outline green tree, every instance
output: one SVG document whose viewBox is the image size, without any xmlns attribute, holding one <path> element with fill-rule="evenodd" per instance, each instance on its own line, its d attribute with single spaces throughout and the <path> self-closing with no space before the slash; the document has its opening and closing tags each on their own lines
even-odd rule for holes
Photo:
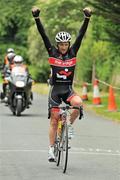
<svg viewBox="0 0 120 180">
<path fill-rule="evenodd" d="M 18 53 L 22 54 L 25 58 L 26 60 L 27 44 L 28 28 L 30 27 L 31 23 L 31 9 L 33 5 L 34 1 L 35 0 L 29 0 L 25 1 L 21 0 L 11 0 L 13 1 L 7 0 L 0 0 L 0 8 L 1 6 L 0 15 L 0 32 L 1 36 L 0 38 L 1 46 L 0 57 L 2 61 L 3 57 L 3 56 L 5 52 L 8 47 L 14 47 L 17 53 Z"/>
<path fill-rule="evenodd" d="M 91 4 L 94 8 L 94 12 L 97 16 L 101 16 L 105 19 L 106 25 L 105 27 L 104 25 L 104 27 L 106 31 L 109 35 L 109 39 L 108 40 L 119 44 L 120 40 L 120 35 L 119 37 L 120 31 L 120 1 L 116 0 L 95 0 L 97 1 L 91 0 L 86 0 L 86 2 Z"/>
<path fill-rule="evenodd" d="M 92 22 L 92 32 L 94 45 L 92 55 L 93 53 L 95 54 L 94 58 L 93 65 L 95 64 L 96 72 L 96 76 L 99 78 L 101 78 L 106 81 L 110 83 L 113 82 L 114 85 L 115 81 L 115 74 L 120 74 L 118 69 L 120 69 L 117 67 L 120 67 L 120 62 L 118 61 L 119 57 L 120 45 L 119 46 L 120 39 L 119 35 L 120 31 L 120 2 L 115 0 L 109 0 L 111 1 L 105 0 L 95 0 L 97 1 L 91 0 L 86 0 L 86 2 L 91 4 L 94 8 Z M 100 51 L 103 53 L 102 60 L 99 52 Z M 107 53 L 104 54 L 105 48 L 107 52 Z M 99 62 L 101 62 L 103 66 L 101 66 Z M 114 75 L 114 81 L 112 81 L 113 77 Z M 102 42 L 103 46 L 100 45 Z M 97 48 L 99 51 L 96 51 Z M 101 48 L 98 47 L 100 46 Z"/>
</svg>

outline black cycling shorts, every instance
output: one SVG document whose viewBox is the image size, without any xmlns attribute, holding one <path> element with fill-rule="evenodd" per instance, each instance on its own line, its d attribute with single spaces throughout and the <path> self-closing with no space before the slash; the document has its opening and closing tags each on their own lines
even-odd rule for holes
<svg viewBox="0 0 120 180">
<path fill-rule="evenodd" d="M 67 85 L 54 85 L 52 86 L 51 86 L 49 94 L 48 104 L 49 108 L 50 108 L 54 106 L 58 106 L 63 102 L 67 104 L 70 104 L 70 100 L 75 94 L 76 96 L 76 94 L 72 88 L 72 86 L 70 85 L 65 86 Z"/>
</svg>

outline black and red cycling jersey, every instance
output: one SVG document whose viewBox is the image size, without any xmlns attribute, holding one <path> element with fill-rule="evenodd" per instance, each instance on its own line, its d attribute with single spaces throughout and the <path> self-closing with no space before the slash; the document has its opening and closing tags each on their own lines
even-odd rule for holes
<svg viewBox="0 0 120 180">
<path fill-rule="evenodd" d="M 36 19 L 35 19 L 38 30 L 41 35 L 44 42 L 44 43 L 49 55 L 49 63 L 51 66 L 52 71 L 51 78 L 52 85 L 72 85 L 73 81 L 75 68 L 76 64 L 76 56 L 81 44 L 81 42 L 85 33 L 86 32 L 89 20 L 90 19 L 86 18 L 85 19 L 79 31 L 79 33 L 75 41 L 72 45 L 68 50 L 66 54 L 61 54 L 57 48 L 51 44 L 51 43 L 47 35 L 46 34 L 42 24 L 39 18 L 38 18 Z"/>
</svg>

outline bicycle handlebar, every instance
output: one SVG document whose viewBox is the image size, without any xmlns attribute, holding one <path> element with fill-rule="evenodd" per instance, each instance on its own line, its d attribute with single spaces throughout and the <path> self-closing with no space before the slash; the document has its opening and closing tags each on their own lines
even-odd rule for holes
<svg viewBox="0 0 120 180">
<path fill-rule="evenodd" d="M 78 109 L 79 111 L 80 108 L 76 106 L 71 106 L 68 105 L 64 106 L 53 106 L 49 109 L 56 108 L 64 110 L 74 109 Z"/>
<path fill-rule="evenodd" d="M 80 114 L 79 116 L 79 120 L 81 120 L 83 116 L 83 107 L 81 106 L 79 107 L 75 106 L 71 106 L 68 105 L 64 106 L 53 106 L 49 109 L 56 108 L 61 109 L 65 111 L 66 110 L 72 109 L 76 109 L 79 110 Z"/>
</svg>

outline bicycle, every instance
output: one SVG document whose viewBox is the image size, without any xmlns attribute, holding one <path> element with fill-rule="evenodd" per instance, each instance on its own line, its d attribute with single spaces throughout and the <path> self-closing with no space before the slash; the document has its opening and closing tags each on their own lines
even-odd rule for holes
<svg viewBox="0 0 120 180">
<path fill-rule="evenodd" d="M 67 119 L 68 115 L 67 115 L 70 109 L 77 109 L 81 112 L 80 113 L 79 119 L 81 119 L 83 115 L 83 111 L 82 107 L 69 106 L 67 105 L 68 106 L 56 107 L 51 107 L 54 108 L 59 108 L 61 112 L 60 114 L 60 118 L 58 122 L 58 127 L 56 135 L 55 143 L 54 148 L 55 161 L 57 166 L 59 166 L 61 163 L 62 167 L 63 173 L 65 173 L 67 168 L 68 158 L 68 148 L 69 150 L 68 143 L 68 130 Z"/>
</svg>

